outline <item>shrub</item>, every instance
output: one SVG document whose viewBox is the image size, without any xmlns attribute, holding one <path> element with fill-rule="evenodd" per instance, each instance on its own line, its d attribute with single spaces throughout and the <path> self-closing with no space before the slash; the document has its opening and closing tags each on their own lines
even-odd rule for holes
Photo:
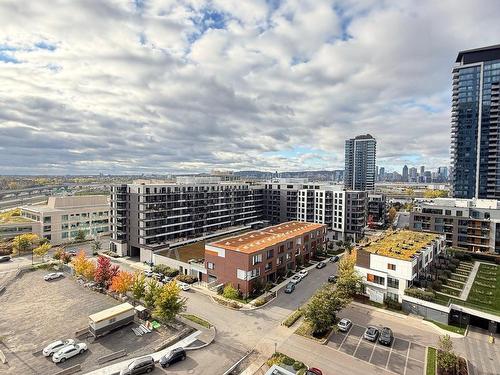
<svg viewBox="0 0 500 375">
<path fill-rule="evenodd" d="M 303 312 L 299 309 L 297 310 L 296 310 L 283 321 L 283 325 L 284 325 L 287 327 L 291 327 L 303 314 Z"/>
<path fill-rule="evenodd" d="M 431 285 L 432 285 L 432 289 L 438 291 L 440 291 L 442 289 L 443 283 L 441 280 L 437 280 L 433 281 Z"/>
<path fill-rule="evenodd" d="M 449 273 L 451 270 L 451 273 L 455 272 L 457 268 L 458 267 L 454 264 L 452 264 L 448 265 L 448 267 Z"/>
<path fill-rule="evenodd" d="M 240 298 L 240 292 L 230 283 L 224 287 L 223 294 L 224 297 L 230 299 L 236 299 Z"/>
<path fill-rule="evenodd" d="M 398 301 L 391 299 L 386 299 L 384 302 L 387 307 L 394 310 L 402 310 L 402 303 L 401 305 Z"/>
<path fill-rule="evenodd" d="M 435 296 L 434 292 L 430 291 L 425 291 L 418 289 L 412 288 L 408 288 L 404 290 L 406 295 L 421 299 L 427 301 L 433 301 L 435 297 Z"/>
<path fill-rule="evenodd" d="M 452 264 L 456 266 L 458 266 L 460 264 L 460 260 L 456 258 L 452 258 L 451 261 Z"/>
<path fill-rule="evenodd" d="M 254 306 L 257 307 L 264 305 L 266 302 L 267 301 L 263 298 L 259 298 L 254 302 Z"/>
<path fill-rule="evenodd" d="M 295 360 L 285 355 L 282 361 L 283 364 L 289 366 L 293 366 L 295 362 Z"/>
<path fill-rule="evenodd" d="M 446 270 L 445 269 L 444 274 L 447 278 L 450 278 L 452 275 L 452 271 L 450 270 Z M 454 272 L 456 269 L 455 267 L 455 269 Z"/>
<path fill-rule="evenodd" d="M 153 272 L 156 272 L 162 274 L 163 276 L 172 277 L 176 277 L 179 273 L 179 271 L 168 266 L 163 264 L 159 264 L 152 267 Z"/>
<path fill-rule="evenodd" d="M 443 283 L 445 283 L 448 279 L 449 278 L 443 275 L 439 275 L 437 279 Z"/>
<path fill-rule="evenodd" d="M 184 282 L 188 284 L 192 284 L 198 281 L 198 278 L 194 276 L 190 275 L 179 275 L 175 278 L 179 281 Z"/>
<path fill-rule="evenodd" d="M 53 259 L 58 260 L 60 260 L 62 255 L 64 252 L 65 251 L 61 248 L 57 249 L 53 255 Z"/>
<path fill-rule="evenodd" d="M 296 372 L 297 371 L 305 367 L 304 363 L 299 361 L 295 361 L 293 364 L 293 368 Z"/>
</svg>

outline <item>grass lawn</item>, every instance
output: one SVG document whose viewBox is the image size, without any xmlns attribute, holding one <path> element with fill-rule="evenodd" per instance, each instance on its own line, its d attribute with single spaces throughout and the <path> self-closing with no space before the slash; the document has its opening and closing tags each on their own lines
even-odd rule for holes
<svg viewBox="0 0 500 375">
<path fill-rule="evenodd" d="M 301 325 L 299 327 L 295 332 L 295 334 L 321 342 L 327 338 L 333 328 L 330 329 L 325 332 L 320 336 L 314 336 L 313 333 L 313 329 L 309 322 L 305 321 L 303 321 Z"/>
<path fill-rule="evenodd" d="M 453 326 L 437 322 L 432 320 L 424 319 L 425 320 L 430 322 L 434 324 L 442 329 L 455 333 L 463 335 L 465 334 L 465 328 L 461 328 L 456 326 Z"/>
<path fill-rule="evenodd" d="M 467 300 L 469 304 L 477 306 L 478 308 L 496 312 L 498 314 L 500 311 L 500 267 L 493 264 L 480 264 L 478 271 Z"/>
<path fill-rule="evenodd" d="M 436 367 L 437 353 L 436 349 L 432 347 L 428 347 L 427 350 L 427 358 L 426 375 L 435 375 L 436 373 Z"/>
<path fill-rule="evenodd" d="M 189 320 L 202 326 L 206 328 L 210 328 L 211 326 L 211 324 L 207 321 L 195 315 L 189 314 L 181 314 L 181 316 Z"/>
</svg>

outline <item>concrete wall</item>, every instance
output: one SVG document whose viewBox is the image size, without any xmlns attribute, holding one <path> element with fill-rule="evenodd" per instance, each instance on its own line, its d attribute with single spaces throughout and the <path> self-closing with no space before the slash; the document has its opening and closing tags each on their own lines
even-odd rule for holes
<svg viewBox="0 0 500 375">
<path fill-rule="evenodd" d="M 406 300 L 402 300 L 402 311 L 416 315 L 422 316 L 427 319 L 431 320 L 445 324 L 449 324 L 449 313 L 442 311 L 434 309 L 432 307 L 421 305 L 423 304 L 415 303 Z"/>
</svg>

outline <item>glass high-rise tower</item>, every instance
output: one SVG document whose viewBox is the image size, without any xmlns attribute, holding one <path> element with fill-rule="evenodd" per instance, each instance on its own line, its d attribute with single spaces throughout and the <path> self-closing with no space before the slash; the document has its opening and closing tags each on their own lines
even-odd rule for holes
<svg viewBox="0 0 500 375">
<path fill-rule="evenodd" d="M 500 74 L 500 45 L 492 46 L 459 52 L 453 71 L 452 116 L 452 132 L 451 143 L 453 195 L 458 198 L 481 198 L 500 199 L 500 137 L 499 114 Z"/>
<path fill-rule="evenodd" d="M 351 190 L 373 191 L 375 182 L 376 147 L 376 140 L 369 134 L 365 135 L 361 135 L 345 141 L 345 171 L 344 180 L 345 188 Z"/>
</svg>

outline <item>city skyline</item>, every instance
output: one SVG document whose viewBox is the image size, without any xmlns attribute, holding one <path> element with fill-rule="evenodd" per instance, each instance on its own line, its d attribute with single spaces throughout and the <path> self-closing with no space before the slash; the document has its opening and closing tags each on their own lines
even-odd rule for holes
<svg viewBox="0 0 500 375">
<path fill-rule="evenodd" d="M 410 2 L 358 4 L 354 2 L 253 2 L 237 7 L 223 1 L 171 3 L 168 7 L 151 2 L 91 4 L 87 2 L 54 3 L 26 3 L 21 12 L 15 1 L 5 1 L 0 6 L 4 35 L 0 43 L 0 60 L 4 89 L 0 95 L 4 108 L 0 117 L 0 168 L 4 174 L 79 174 L 190 173 L 207 172 L 212 169 L 282 171 L 343 169 L 344 141 L 359 134 L 371 133 L 378 141 L 377 163 L 388 171 L 399 170 L 402 165 L 425 165 L 429 169 L 450 165 L 451 73 L 457 51 L 495 44 L 500 27 L 495 17 L 500 5 L 494 1 L 484 2 L 480 8 L 466 3 L 459 7 L 423 2 L 416 7 Z M 473 26 L 479 22 L 491 32 L 485 34 Z M 434 42 L 427 43 L 425 35 Z"/>
</svg>

